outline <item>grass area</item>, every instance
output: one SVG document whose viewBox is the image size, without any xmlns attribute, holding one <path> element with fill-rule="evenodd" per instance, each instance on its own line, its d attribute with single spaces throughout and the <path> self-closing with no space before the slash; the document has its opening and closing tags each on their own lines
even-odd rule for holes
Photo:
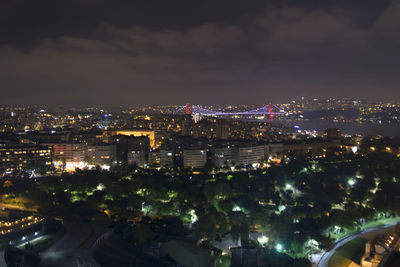
<svg viewBox="0 0 400 267">
<path fill-rule="evenodd" d="M 382 219 L 380 220 L 368 222 L 363 226 L 363 230 L 367 228 L 369 228 L 373 227 L 390 223 L 396 222 L 400 222 L 400 217 L 396 217 L 392 218 Z"/>
<path fill-rule="evenodd" d="M 222 255 L 217 258 L 215 266 L 218 267 L 229 267 L 231 262 L 231 255 Z"/>
<path fill-rule="evenodd" d="M 8 195 L 4 195 L 0 197 L 0 204 L 2 204 L 5 208 L 22 210 L 31 211 L 37 211 L 38 206 L 34 203 L 24 198 L 20 197 L 11 197 Z"/>
<path fill-rule="evenodd" d="M 30 242 L 32 244 L 33 248 L 33 250 L 40 253 L 45 251 L 48 249 L 59 240 L 64 236 L 64 231 L 60 231 L 55 234 L 51 234 L 45 235 L 41 238 L 37 240 Z M 25 245 L 21 245 L 17 247 L 21 249 L 25 249 Z"/>
<path fill-rule="evenodd" d="M 365 223 L 362 227 L 351 229 L 346 229 L 341 232 L 337 234 L 333 233 L 335 232 L 330 232 L 330 237 L 336 240 L 338 240 L 349 235 L 362 231 L 366 229 L 395 222 L 400 222 L 400 217 L 395 217 L 391 218 L 381 219 L 376 221 L 372 221 Z"/>
<path fill-rule="evenodd" d="M 34 246 L 34 250 L 40 253 L 45 251 L 48 249 L 59 240 L 61 239 L 63 235 L 52 235 L 48 238 L 43 240 L 41 240 L 35 245 Z"/>
<path fill-rule="evenodd" d="M 367 239 L 359 238 L 355 238 L 338 249 L 332 256 L 329 260 L 328 265 L 330 267 L 343 267 L 348 266 L 352 262 L 351 259 L 352 258 L 356 256 L 364 250 L 365 244 L 368 240 Z"/>
</svg>

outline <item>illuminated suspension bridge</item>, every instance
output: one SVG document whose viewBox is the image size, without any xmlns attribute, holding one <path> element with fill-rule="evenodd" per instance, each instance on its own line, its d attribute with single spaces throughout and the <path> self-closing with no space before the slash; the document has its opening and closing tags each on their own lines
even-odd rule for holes
<svg viewBox="0 0 400 267">
<path fill-rule="evenodd" d="M 267 115 L 271 117 L 275 115 L 280 115 L 285 114 L 285 111 L 278 107 L 278 106 L 271 104 L 269 104 L 260 108 L 255 109 L 247 111 L 239 112 L 234 112 L 216 111 L 208 109 L 206 109 L 197 105 L 192 105 L 188 102 L 186 105 L 179 108 L 177 109 L 177 113 L 185 111 L 186 116 L 187 115 L 194 114 L 198 114 L 202 116 L 235 116 L 258 115 Z"/>
</svg>

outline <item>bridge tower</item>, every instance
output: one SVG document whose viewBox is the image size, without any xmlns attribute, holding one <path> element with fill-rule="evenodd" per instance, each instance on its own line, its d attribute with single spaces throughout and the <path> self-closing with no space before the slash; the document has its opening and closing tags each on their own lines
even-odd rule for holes
<svg viewBox="0 0 400 267">
<path fill-rule="evenodd" d="M 273 106 L 271 103 L 268 105 L 269 115 L 269 122 L 272 122 L 273 120 Z"/>
<path fill-rule="evenodd" d="M 186 115 L 190 115 L 192 111 L 192 108 L 190 103 L 188 101 L 186 104 L 185 113 Z"/>
<path fill-rule="evenodd" d="M 185 114 L 184 118 L 182 122 L 182 135 L 192 135 L 193 126 L 192 113 L 192 107 L 190 103 L 188 102 L 187 101 L 185 108 Z"/>
</svg>

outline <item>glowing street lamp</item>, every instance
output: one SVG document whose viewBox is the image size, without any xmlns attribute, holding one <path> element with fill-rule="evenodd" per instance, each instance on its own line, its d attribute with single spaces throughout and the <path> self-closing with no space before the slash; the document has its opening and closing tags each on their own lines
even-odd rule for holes
<svg viewBox="0 0 400 267">
<path fill-rule="evenodd" d="M 292 190 L 293 188 L 291 184 L 286 184 L 285 187 L 286 190 Z"/>
<path fill-rule="evenodd" d="M 268 237 L 267 237 L 263 235 L 262 236 L 257 239 L 257 240 L 260 244 L 264 245 L 268 243 Z"/>
<path fill-rule="evenodd" d="M 357 182 L 353 179 L 349 179 L 348 182 L 349 185 L 352 186 Z"/>
</svg>

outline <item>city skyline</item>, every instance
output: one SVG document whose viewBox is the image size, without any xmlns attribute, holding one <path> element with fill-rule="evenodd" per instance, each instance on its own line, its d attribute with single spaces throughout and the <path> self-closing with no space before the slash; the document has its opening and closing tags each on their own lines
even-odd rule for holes
<svg viewBox="0 0 400 267">
<path fill-rule="evenodd" d="M 199 1 L 177 0 L 0 0 L 0 176 L 0 266 L 119 267 L 123 266 L 186 267 L 248 267 L 259 266 L 290 267 L 400 266 L 400 51 L 400 0 L 207 0 Z"/>
<path fill-rule="evenodd" d="M 316 1 L 254 1 L 250 4 L 239 1 L 188 3 L 181 1 L 171 1 L 167 4 L 156 1 L 141 3 L 118 1 L 71 1 L 67 3 L 40 0 L 33 3 L 22 1 L 4 1 L 0 7 L 1 22 L 0 55 L 0 92 L 4 95 L 0 104 L 45 104 L 50 106 L 67 105 L 126 105 L 182 103 L 188 102 L 209 104 L 226 103 L 277 103 L 303 96 L 311 98 L 346 97 L 398 102 L 400 98 L 398 68 L 399 53 L 396 49 L 400 40 L 397 34 L 399 1 L 329 1 L 321 5 Z"/>
</svg>

